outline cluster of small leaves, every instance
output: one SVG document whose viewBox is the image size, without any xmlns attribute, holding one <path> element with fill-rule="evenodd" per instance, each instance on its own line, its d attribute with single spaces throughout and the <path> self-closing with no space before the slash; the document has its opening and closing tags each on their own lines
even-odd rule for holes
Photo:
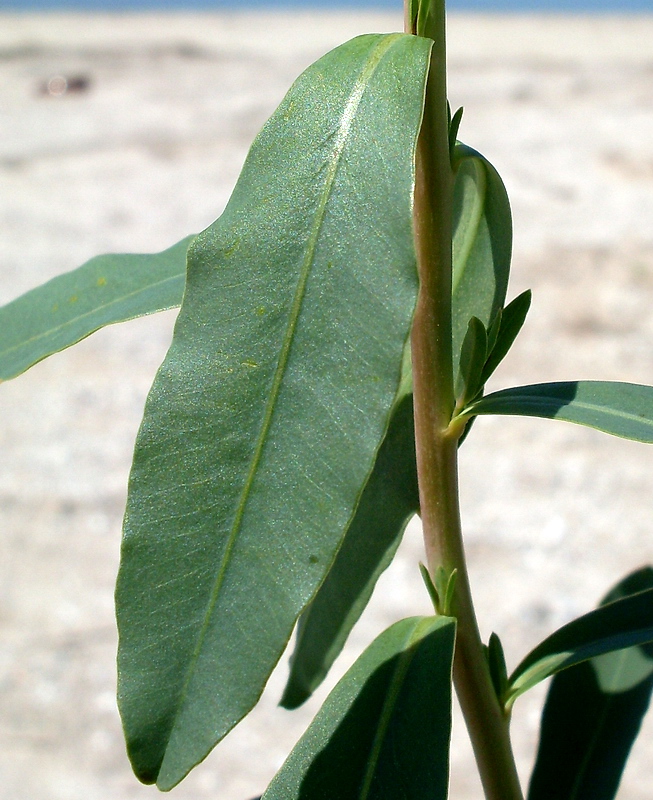
<svg viewBox="0 0 653 800">
<path fill-rule="evenodd" d="M 180 781 L 255 705 L 295 626 L 298 631 L 282 705 L 294 709 L 322 682 L 399 546 L 406 523 L 419 509 L 413 422 L 409 338 L 418 289 L 412 228 L 414 160 L 432 44 L 428 38 L 398 34 L 361 36 L 327 54 L 302 75 L 256 139 L 226 211 L 209 229 L 155 256 L 102 256 L 0 308 L 0 379 L 5 380 L 110 323 L 181 305 L 173 341 L 147 401 L 130 480 L 117 599 L 119 632 L 119 700 L 130 758 L 138 777 L 167 791 Z M 422 571 L 437 615 L 403 620 L 381 634 L 340 682 L 267 791 L 263 799 L 447 797 L 452 671 L 456 625 L 451 613 L 457 573 Z M 500 639 L 493 633 L 485 653 L 498 700 L 508 715 L 518 695 L 555 674 L 544 715 L 541 744 L 528 798 L 610 800 L 653 689 L 653 570 L 647 568 L 626 580 L 595 610 L 547 637 L 509 676 Z M 453 207 L 452 343 L 457 405 L 451 422 L 462 441 L 476 415 L 514 414 L 567 420 L 640 441 L 653 442 L 653 388 L 629 384 L 596 382 L 557 383 L 511 388 L 485 395 L 485 385 L 511 349 L 532 303 L 529 291 L 506 304 L 512 235 L 509 201 L 498 173 L 482 155 L 457 141 L 461 109 L 450 120 L 450 153 L 455 176 Z M 410 18 L 419 33 L 428 27 L 429 3 L 414 2 Z"/>
<path fill-rule="evenodd" d="M 470 319 L 461 350 L 460 361 L 456 384 L 456 393 L 459 409 L 464 409 L 482 396 L 486 383 L 509 351 L 524 323 L 531 303 L 531 292 L 527 290 L 516 298 L 504 309 L 499 309 L 488 330 L 475 315 Z"/>
</svg>

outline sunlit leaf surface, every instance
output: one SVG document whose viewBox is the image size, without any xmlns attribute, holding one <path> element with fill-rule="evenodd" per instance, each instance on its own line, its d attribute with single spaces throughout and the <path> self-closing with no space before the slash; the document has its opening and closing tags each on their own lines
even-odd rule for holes
<svg viewBox="0 0 653 800">
<path fill-rule="evenodd" d="M 136 254 L 103 255 L 93 258 L 77 269 L 57 277 L 17 298 L 0 309 L 0 381 L 14 378 L 41 360 L 76 343 L 104 326 L 180 306 L 184 290 L 187 248 L 194 237 L 188 237 L 165 251 L 152 255 Z"/>
<path fill-rule="evenodd" d="M 530 416 L 562 420 L 579 424 L 621 437 L 653 444 L 653 387 L 619 382 L 579 381 L 531 385 L 506 389 L 486 396 L 468 406 L 463 412 L 464 416 L 485 415 L 489 414 Z"/>
<path fill-rule="evenodd" d="M 131 760 L 139 778 L 167 790 L 176 784 L 253 707 L 287 642 L 295 622 L 324 579 L 353 516 L 387 428 L 400 382 L 403 351 L 409 334 L 417 290 L 412 224 L 414 151 L 421 118 L 430 41 L 398 34 L 361 36 L 327 55 L 303 73 L 257 138 L 224 215 L 196 239 L 189 251 L 187 287 L 172 345 L 152 388 L 137 441 L 131 477 L 117 595 L 119 631 L 119 701 Z"/>
</svg>

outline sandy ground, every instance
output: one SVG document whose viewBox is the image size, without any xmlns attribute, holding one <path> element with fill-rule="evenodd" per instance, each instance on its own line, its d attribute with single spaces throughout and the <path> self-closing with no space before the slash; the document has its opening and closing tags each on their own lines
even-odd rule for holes
<svg viewBox="0 0 653 800">
<path fill-rule="evenodd" d="M 323 52 L 356 33 L 397 29 L 400 15 L 218 15 L 164 17 L 0 16 L 0 303 L 101 251 L 155 251 L 209 224 L 223 209 L 251 139 L 299 71 Z M 524 336 L 497 376 L 495 386 L 550 379 L 603 378 L 653 383 L 653 17 L 624 19 L 454 16 L 450 23 L 451 104 L 466 106 L 461 137 L 491 158 L 503 175 L 513 202 L 516 232 L 512 294 L 531 286 L 535 302 Z M 137 800 L 157 793 L 136 783 L 126 762 L 114 697 L 115 643 L 112 598 L 130 453 L 147 389 L 169 342 L 173 313 L 106 330 L 0 389 L 0 800 Z M 463 511 L 472 577 L 484 636 L 496 629 L 506 643 L 510 665 L 556 627 L 589 609 L 619 576 L 653 559 L 653 449 L 561 423 L 493 418 L 479 421 L 462 454 Z M 259 708 L 174 794 L 179 798 L 245 800 L 262 790 L 325 695 L 293 715 L 275 708 L 287 667 L 281 663 Z M 416 567 L 422 549 L 415 525 L 336 669 L 339 674 L 381 627 L 406 614 L 429 612 Z M 653 782 L 653 719 L 649 719 L 622 784 L 621 800 L 650 799 Z M 514 728 L 519 769 L 527 777 L 535 744 L 541 691 L 516 706 Z M 452 798 L 480 798 L 462 725 L 457 719 L 452 758 Z M 86 91 L 45 97 L 41 87 L 57 74 L 86 79 Z"/>
</svg>

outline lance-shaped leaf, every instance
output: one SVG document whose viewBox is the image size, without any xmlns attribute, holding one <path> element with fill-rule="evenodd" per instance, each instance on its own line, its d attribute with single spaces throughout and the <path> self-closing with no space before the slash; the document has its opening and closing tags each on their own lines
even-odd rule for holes
<svg viewBox="0 0 653 800">
<path fill-rule="evenodd" d="M 456 380 L 456 396 L 462 404 L 473 399 L 482 388 L 481 377 L 484 365 L 487 357 L 488 339 L 486 330 L 482 322 L 477 317 L 472 317 L 469 322 L 467 332 L 463 341 L 460 357 L 459 368 Z"/>
<path fill-rule="evenodd" d="M 517 697 L 544 679 L 569 667 L 607 653 L 653 641 L 653 588 L 608 603 L 593 611 L 567 624 L 546 639 L 525 657 L 509 678 L 509 687 L 505 701 L 509 708 Z"/>
<path fill-rule="evenodd" d="M 487 330 L 504 304 L 508 284 L 512 245 L 512 225 L 509 201 L 502 180 L 492 165 L 478 153 L 465 145 L 457 143 L 454 153 L 456 176 L 454 190 L 454 215 L 452 301 L 452 323 L 454 371 L 458 370 L 463 342 L 472 316 L 478 318 Z"/>
<path fill-rule="evenodd" d="M 653 387 L 642 385 L 618 382 L 580 381 L 530 385 L 506 389 L 488 395 L 466 407 L 461 413 L 461 417 L 493 414 L 530 416 L 563 420 L 576 423 L 624 438 L 653 443 Z"/>
<path fill-rule="evenodd" d="M 491 677 L 495 690 L 497 698 L 501 702 L 508 688 L 508 677 L 505 656 L 503 646 L 500 639 L 496 633 L 492 633 L 485 651 Z"/>
<path fill-rule="evenodd" d="M 627 759 L 649 705 L 653 686 L 653 646 L 649 644 L 628 648 L 594 658 L 557 674 L 551 683 L 543 713 L 539 747 L 536 762 L 529 789 L 528 800 L 614 800 Z M 627 577 L 602 602 L 608 603 L 619 597 L 653 587 L 653 569 L 646 567 Z"/>
<path fill-rule="evenodd" d="M 402 373 L 402 358 L 418 293 L 411 219 L 415 145 L 421 121 L 431 41 L 398 34 L 362 36 L 327 54 L 302 75 L 256 139 L 224 215 L 196 239 L 189 251 L 186 293 L 170 350 L 152 387 L 136 446 L 130 484 L 117 597 L 119 632 L 119 700 L 130 756 L 138 777 L 166 789 L 173 787 L 255 704 L 301 613 L 324 579 L 353 516 L 387 428 Z"/>
<path fill-rule="evenodd" d="M 76 343 L 104 326 L 179 306 L 183 295 L 185 279 L 187 249 L 194 237 L 190 236 L 163 252 L 155 254 L 114 254 L 95 257 L 77 269 L 59 276 L 19 297 L 0 308 L 0 381 L 14 378 L 41 360 Z"/>
<path fill-rule="evenodd" d="M 281 704 L 287 708 L 295 708 L 306 700 L 322 681 L 341 650 L 351 630 L 367 604 L 379 577 L 393 559 L 406 525 L 419 506 L 415 454 L 412 395 L 408 395 L 398 405 L 393 414 L 387 434 L 379 451 L 373 471 L 366 485 L 355 515 L 333 565 L 314 599 L 300 618 L 289 677 Z"/>
<path fill-rule="evenodd" d="M 504 309 L 500 310 L 496 318 L 493 333 L 495 333 L 496 339 L 488 345 L 489 354 L 483 369 L 480 381 L 481 385 L 484 385 L 508 353 L 521 329 L 524 323 L 531 304 L 531 291 L 527 290 L 514 299 Z"/>
<path fill-rule="evenodd" d="M 449 617 L 409 618 L 397 623 L 380 635 L 338 684 L 263 796 L 263 800 L 322 800 L 329 797 L 344 800 L 396 800 L 400 798 L 443 800 L 447 798 L 451 717 L 451 673 L 455 634 L 455 621 Z"/>
<path fill-rule="evenodd" d="M 462 107 L 458 108 L 452 117 L 450 106 L 448 106 L 449 116 L 449 144 L 450 156 L 454 164 L 455 151 L 459 129 L 464 111 Z"/>
</svg>

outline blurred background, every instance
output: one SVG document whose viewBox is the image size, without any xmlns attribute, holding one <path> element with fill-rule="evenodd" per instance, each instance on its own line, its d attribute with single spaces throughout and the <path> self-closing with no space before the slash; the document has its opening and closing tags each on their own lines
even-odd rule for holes
<svg viewBox="0 0 653 800">
<path fill-rule="evenodd" d="M 357 3 L 135 2 L 0 0 L 0 304 L 101 252 L 155 252 L 210 224 L 223 210 L 253 137 L 300 71 L 333 46 L 360 33 L 398 30 L 402 24 L 401 2 Z M 459 137 L 485 154 L 503 175 L 513 206 L 516 239 L 510 296 L 532 287 L 534 304 L 520 342 L 497 373 L 493 387 L 547 380 L 608 379 L 653 383 L 653 20 L 646 0 L 530 2 L 451 0 L 449 27 L 450 98 L 453 107 L 466 107 Z M 0 800 L 138 800 L 159 794 L 137 783 L 126 761 L 115 701 L 115 631 L 112 596 L 131 450 L 149 385 L 170 341 L 174 312 L 104 330 L 0 388 Z M 500 633 L 512 668 L 526 651 L 560 625 L 591 608 L 622 575 L 653 560 L 653 449 L 554 421 L 490 418 L 479 420 L 461 452 L 463 515 L 471 574 L 483 634 Z M 276 708 L 288 666 L 282 659 L 259 708 L 177 790 L 179 799 L 247 800 L 262 791 L 336 679 L 381 629 L 400 617 L 430 611 L 416 565 L 422 557 L 419 526 L 414 524 L 329 682 L 305 708 L 292 714 Z M 623 782 L 620 800 L 649 799 L 653 782 L 653 720 L 649 717 Z M 514 711 L 515 746 L 521 774 L 528 777 L 537 738 L 542 689 L 519 700 Z M 457 716 L 452 757 L 452 798 L 467 800 L 481 797 L 462 723 Z"/>
<path fill-rule="evenodd" d="M 73 10 L 118 11 L 151 9 L 155 10 L 176 9 L 180 10 L 263 9 L 315 8 L 344 10 L 358 8 L 395 10 L 400 0 L 0 0 L 0 8 L 21 11 L 62 9 Z M 451 11 L 517 12 L 540 11 L 546 12 L 557 11 L 567 12 L 571 11 L 596 12 L 614 11 L 622 13 L 635 11 L 651 12 L 651 0 L 449 0 L 448 7 Z"/>
</svg>

